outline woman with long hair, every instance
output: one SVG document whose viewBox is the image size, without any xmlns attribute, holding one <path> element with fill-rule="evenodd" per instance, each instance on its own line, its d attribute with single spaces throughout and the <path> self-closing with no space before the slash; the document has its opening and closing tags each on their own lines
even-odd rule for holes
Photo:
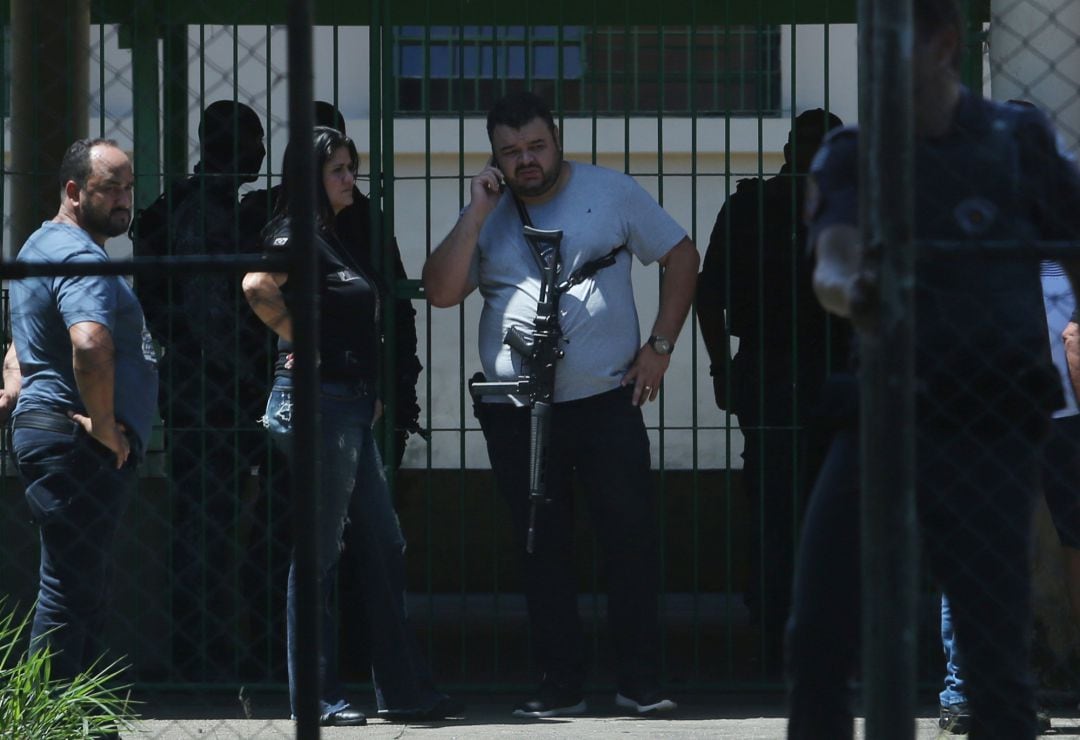
<svg viewBox="0 0 1080 740">
<path fill-rule="evenodd" d="M 462 714 L 462 705 L 437 690 L 408 622 L 405 603 L 404 540 L 392 502 L 372 429 L 381 407 L 375 393 L 378 376 L 380 336 L 380 308 L 386 297 L 380 294 L 378 282 L 350 258 L 335 229 L 335 216 L 352 203 L 359 158 L 353 141 L 334 128 L 315 127 L 313 141 L 316 177 L 316 233 L 313 245 L 319 257 L 319 347 L 321 440 L 320 459 L 321 488 L 317 524 L 322 632 L 319 670 L 322 726 L 348 726 L 365 724 L 365 714 L 351 707 L 338 680 L 336 666 L 336 621 L 331 610 L 337 571 L 347 522 L 350 533 L 348 544 L 359 563 L 360 584 L 369 627 L 368 641 L 378 714 L 386 719 L 402 721 L 431 720 Z M 278 357 L 264 421 L 277 445 L 292 457 L 292 293 L 288 273 L 248 273 L 243 279 L 244 294 L 257 316 L 278 336 Z M 283 181 L 274 216 L 263 232 L 267 252 L 281 252 L 290 249 L 290 152 L 286 150 Z M 290 699 L 295 717 L 296 683 L 296 591 L 295 560 L 289 572 L 287 599 L 287 628 Z"/>
</svg>

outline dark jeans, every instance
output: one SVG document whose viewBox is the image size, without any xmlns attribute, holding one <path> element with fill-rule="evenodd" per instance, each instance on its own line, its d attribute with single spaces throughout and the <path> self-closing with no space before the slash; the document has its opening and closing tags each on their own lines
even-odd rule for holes
<svg viewBox="0 0 1080 740">
<path fill-rule="evenodd" d="M 268 469 L 270 443 L 258 420 L 265 408 L 261 390 L 255 400 L 251 388 L 265 388 L 262 381 L 247 377 L 235 378 L 235 371 L 202 366 L 198 352 L 180 345 L 167 352 L 162 364 L 161 406 L 167 425 L 168 469 L 173 520 L 171 549 L 172 571 L 173 662 L 178 678 L 194 681 L 233 681 L 266 651 L 266 631 L 260 618 L 265 609 L 265 552 L 251 552 L 249 542 L 267 536 L 252 514 L 257 504 L 252 478 L 253 468 Z M 259 569 L 254 574 L 247 561 L 255 558 Z"/>
<path fill-rule="evenodd" d="M 69 432 L 17 427 L 13 433 L 13 446 L 18 468 L 25 484 L 25 497 L 40 533 L 41 554 L 39 593 L 31 634 L 32 649 L 51 648 L 55 653 L 51 662 L 52 678 L 67 680 L 86 670 L 105 653 L 106 615 L 111 602 L 112 563 L 111 552 L 118 526 L 132 495 L 136 478 L 134 459 L 117 471 L 114 454 L 84 433 L 74 422 Z"/>
<path fill-rule="evenodd" d="M 1080 549 L 1080 414 L 1052 419 L 1051 432 L 1045 447 L 1042 474 L 1042 486 L 1048 507 L 1062 546 Z"/>
<path fill-rule="evenodd" d="M 505 404 L 481 403 L 477 407 L 498 489 L 508 503 L 523 562 L 524 587 L 531 626 L 533 657 L 544 678 L 578 689 L 584 681 L 583 640 L 578 608 L 578 570 L 574 550 L 572 477 L 576 473 L 585 490 L 594 530 L 601 544 L 608 594 L 608 616 L 616 651 L 619 691 L 634 693 L 655 688 L 659 682 L 658 642 L 660 637 L 658 616 L 659 568 L 657 518 L 651 485 L 649 442 L 640 409 L 631 404 L 631 388 L 622 388 L 600 395 L 554 405 L 551 417 L 551 436 L 547 474 L 547 493 L 551 502 L 538 508 L 534 554 L 524 552 L 529 512 L 530 410 Z"/>
<path fill-rule="evenodd" d="M 1037 434 L 1019 424 L 988 433 L 975 431 L 978 425 L 941 431 L 922 425 L 918 442 L 918 514 L 926 562 L 949 597 L 957 633 L 963 635 L 968 694 L 973 718 L 971 737 L 1019 740 L 1036 737 L 1034 692 L 1028 674 L 1031 603 L 1030 566 L 1031 520 L 1039 454 Z M 850 683 L 855 671 L 861 631 L 858 460 L 857 432 L 845 429 L 835 438 L 809 503 L 797 562 L 792 611 L 787 638 L 790 713 L 789 738 L 852 738 L 853 732 Z"/>
<path fill-rule="evenodd" d="M 240 525 L 250 519 L 248 512 L 255 503 L 247 494 L 253 461 L 243 453 L 259 442 L 256 431 L 234 432 L 225 427 L 198 424 L 172 429 L 168 437 L 170 488 L 173 510 L 172 552 L 173 574 L 173 659 L 180 676 L 188 680 L 235 681 L 240 662 L 246 659 L 244 644 L 237 637 L 248 632 L 240 623 L 249 616 L 244 600 L 253 584 L 237 582 L 237 567 L 244 565 L 247 554 Z"/>
<path fill-rule="evenodd" d="M 1080 547 L 1080 414 L 1052 419 L 1050 433 L 1043 450 L 1041 470 L 1042 489 L 1062 546 L 1074 548 Z M 941 604 L 941 633 L 946 665 L 944 687 L 939 696 L 940 706 L 953 706 L 967 702 L 967 663 L 961 641 L 957 641 L 948 597 L 943 594 Z"/>
<path fill-rule="evenodd" d="M 357 572 L 361 574 L 360 587 L 368 622 L 370 655 L 378 710 L 384 714 L 431 709 L 444 695 L 438 692 L 407 617 L 405 599 L 405 544 L 371 428 L 375 396 L 362 384 L 322 382 L 320 402 L 321 432 L 321 487 L 317 518 L 321 602 L 317 605 L 299 604 L 296 600 L 294 568 L 290 568 L 287 601 L 287 623 L 290 700 L 295 705 L 295 618 L 299 608 L 318 608 L 321 613 L 320 673 L 322 713 L 334 712 L 349 707 L 337 670 L 337 622 L 333 608 L 337 569 L 343 546 L 357 561 Z M 294 453 L 292 441 L 292 391 L 289 379 L 278 378 L 267 403 L 266 420 L 274 441 L 291 457 Z"/>
<path fill-rule="evenodd" d="M 749 571 L 745 600 L 752 619 L 763 631 L 762 664 L 767 674 L 780 674 L 784 629 L 790 609 L 796 535 L 804 506 L 827 450 L 828 432 L 810 426 L 809 404 L 805 402 L 796 407 L 791 380 L 755 378 L 736 384 L 742 393 L 737 402 L 739 426 L 744 438 L 742 480 L 751 514 Z"/>
</svg>

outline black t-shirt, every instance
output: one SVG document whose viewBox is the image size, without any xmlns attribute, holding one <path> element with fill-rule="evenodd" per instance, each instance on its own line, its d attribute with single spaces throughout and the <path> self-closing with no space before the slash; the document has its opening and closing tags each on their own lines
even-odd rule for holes
<svg viewBox="0 0 1080 740">
<path fill-rule="evenodd" d="M 699 280 L 699 291 L 708 291 L 710 303 L 727 311 L 726 324 L 731 334 L 739 337 L 740 362 L 732 367 L 753 377 L 750 392 L 756 399 L 758 380 L 763 374 L 781 383 L 796 379 L 801 383 L 800 395 L 808 401 L 824 380 L 828 366 L 843 366 L 848 354 L 850 328 L 838 321 L 830 321 L 812 291 L 812 262 L 805 250 L 806 229 L 801 218 L 804 177 L 795 175 L 786 164 L 779 175 L 766 179 L 743 179 L 723 206 L 714 224 Z M 716 343 L 726 345 L 726 336 Z"/>
<path fill-rule="evenodd" d="M 381 336 L 379 329 L 380 313 L 380 298 L 374 282 L 347 254 L 334 233 L 322 228 L 317 234 L 313 243 L 319 254 L 319 335 L 320 373 L 323 381 L 348 381 L 359 380 L 373 385 L 378 377 Z M 288 219 L 270 227 L 264 243 L 267 253 L 287 252 L 290 248 Z M 286 356 L 292 352 L 292 343 L 279 338 L 278 346 L 279 354 L 275 370 L 277 376 L 289 376 L 292 372 L 285 367 Z M 287 306 L 291 312 L 294 299 L 291 281 L 286 281 L 281 288 Z"/>
</svg>

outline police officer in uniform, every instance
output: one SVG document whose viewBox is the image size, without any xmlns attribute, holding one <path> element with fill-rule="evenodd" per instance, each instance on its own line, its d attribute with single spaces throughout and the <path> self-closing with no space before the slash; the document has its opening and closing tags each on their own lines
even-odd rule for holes
<svg viewBox="0 0 1080 740">
<path fill-rule="evenodd" d="M 753 516 L 746 600 L 753 622 L 764 629 L 764 669 L 770 674 L 779 669 L 783 629 L 789 610 L 796 514 L 811 486 L 827 448 L 826 417 L 817 407 L 828 369 L 846 364 L 850 331 L 845 321 L 830 321 L 811 291 L 811 261 L 806 253 L 806 228 L 800 216 L 808 168 L 827 131 L 843 124 L 838 117 L 819 108 L 798 114 L 784 151 L 785 164 L 774 177 L 742 179 L 717 216 L 699 278 L 696 305 L 707 350 L 717 406 L 737 415 L 744 439 L 742 484 Z M 738 337 L 738 351 L 730 357 L 731 337 Z"/>
<path fill-rule="evenodd" d="M 970 737 L 1021 740 L 1036 736 L 1035 699 L 1028 672 L 1030 620 L 1030 528 L 1040 447 L 1052 409 L 1062 402 L 1060 383 L 1049 359 L 1037 251 L 1022 257 L 990 254 L 989 242 L 1076 239 L 1080 232 L 1080 172 L 1057 148 L 1053 129 L 1039 112 L 985 101 L 958 82 L 962 19 L 953 0 L 914 0 L 916 28 L 913 58 L 915 105 L 915 239 L 919 251 L 916 269 L 917 505 L 926 561 L 951 601 L 956 632 L 964 644 L 972 719 Z M 788 639 L 791 738 L 851 738 L 853 731 L 848 683 L 853 674 L 860 633 L 857 432 L 848 428 L 835 438 L 809 504 L 799 550 Z M 872 332 L 877 278 L 864 261 L 858 232 L 857 133 L 843 129 L 829 138 L 813 164 L 807 208 L 815 257 L 814 289 L 826 311 L 849 318 L 861 330 Z M 1075 287 L 1079 265 L 1070 260 L 1064 264 Z M 949 251 L 931 246 L 929 240 L 952 243 Z"/>
</svg>

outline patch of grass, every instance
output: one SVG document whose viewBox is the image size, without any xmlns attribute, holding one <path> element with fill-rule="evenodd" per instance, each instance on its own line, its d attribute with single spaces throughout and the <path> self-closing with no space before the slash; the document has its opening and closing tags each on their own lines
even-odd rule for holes
<svg viewBox="0 0 1080 740">
<path fill-rule="evenodd" d="M 119 661 L 104 665 L 95 664 L 85 672 L 68 681 L 55 680 L 50 676 L 51 648 L 45 648 L 32 654 L 28 652 L 27 647 L 32 611 L 21 617 L 17 616 L 16 609 L 8 607 L 7 599 L 0 597 L 0 739 L 7 740 L 79 740 L 129 729 L 135 717 L 127 685 L 113 686 L 124 669 Z"/>
</svg>

